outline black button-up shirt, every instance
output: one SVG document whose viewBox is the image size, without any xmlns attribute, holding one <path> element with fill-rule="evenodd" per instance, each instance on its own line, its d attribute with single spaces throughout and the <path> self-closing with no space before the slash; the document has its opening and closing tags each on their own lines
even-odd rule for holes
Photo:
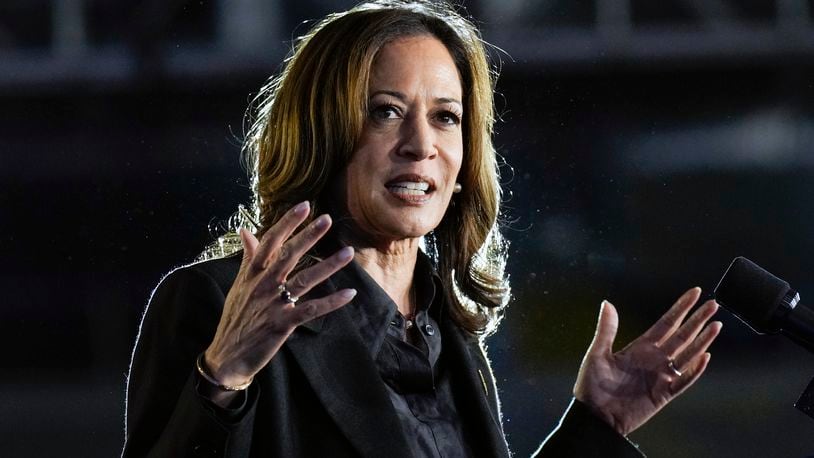
<svg viewBox="0 0 814 458">
<path fill-rule="evenodd" d="M 449 375 L 444 363 L 440 330 L 437 321 L 443 300 L 440 279 L 433 271 L 429 261 L 423 253 L 419 253 L 414 275 L 417 309 L 414 323 L 409 322 L 398 312 L 396 304 L 387 294 L 355 261 L 333 276 L 332 280 L 339 288 L 354 287 L 358 292 L 353 301 L 345 307 L 358 327 L 360 335 L 376 364 L 402 425 L 413 455 L 417 457 L 463 457 L 472 455 L 467 448 L 461 420 L 455 407 Z"/>
</svg>

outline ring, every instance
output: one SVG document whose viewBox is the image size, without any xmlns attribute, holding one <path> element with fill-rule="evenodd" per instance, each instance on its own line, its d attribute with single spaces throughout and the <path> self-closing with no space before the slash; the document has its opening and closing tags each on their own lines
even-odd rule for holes
<svg viewBox="0 0 814 458">
<path fill-rule="evenodd" d="M 671 357 L 668 362 L 668 366 L 671 370 L 676 376 L 681 377 L 683 373 L 676 368 L 674 360 Z"/>
<path fill-rule="evenodd" d="M 289 290 L 287 290 L 285 282 L 282 282 L 278 287 L 279 294 L 282 299 L 287 303 L 294 304 L 300 299 L 296 296 L 293 296 Z"/>
</svg>

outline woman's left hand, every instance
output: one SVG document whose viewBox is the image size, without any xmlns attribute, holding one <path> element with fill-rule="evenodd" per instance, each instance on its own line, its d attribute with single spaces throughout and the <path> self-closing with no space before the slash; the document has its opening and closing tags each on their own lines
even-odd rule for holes
<svg viewBox="0 0 814 458">
<path fill-rule="evenodd" d="M 593 412 L 614 427 L 620 434 L 626 435 L 642 425 L 668 403 L 692 385 L 703 373 L 710 359 L 710 354 L 705 351 L 720 332 L 722 324 L 716 321 L 704 326 L 717 310 L 718 306 L 714 300 L 710 300 L 697 309 L 685 322 L 685 318 L 702 293 L 700 288 L 692 288 L 683 294 L 669 310 L 648 330 L 619 352 L 614 353 L 612 348 L 618 326 L 618 316 L 614 306 L 607 301 L 603 301 L 594 338 L 582 362 L 574 391 L 575 398 L 592 408 Z"/>
</svg>

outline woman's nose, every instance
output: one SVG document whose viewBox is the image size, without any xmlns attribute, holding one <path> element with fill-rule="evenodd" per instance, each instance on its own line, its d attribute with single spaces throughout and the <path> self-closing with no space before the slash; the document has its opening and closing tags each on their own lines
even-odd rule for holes
<svg viewBox="0 0 814 458">
<path fill-rule="evenodd" d="M 435 134 L 428 119 L 416 119 L 417 117 L 403 124 L 403 132 L 405 136 L 404 140 L 399 150 L 400 155 L 407 157 L 413 160 L 421 160 L 433 157 L 437 155 L 437 151 Z"/>
</svg>

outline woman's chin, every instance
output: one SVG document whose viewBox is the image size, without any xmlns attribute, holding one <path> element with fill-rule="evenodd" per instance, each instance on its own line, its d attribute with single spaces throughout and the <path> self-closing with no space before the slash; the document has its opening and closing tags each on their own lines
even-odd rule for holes
<svg viewBox="0 0 814 458">
<path fill-rule="evenodd" d="M 416 238 L 423 237 L 434 229 L 440 221 L 440 218 L 444 215 L 436 216 L 437 212 L 432 211 L 429 207 L 420 210 L 404 211 L 396 212 L 390 219 L 390 223 L 386 226 L 391 229 L 391 233 L 400 235 L 403 238 Z"/>
<path fill-rule="evenodd" d="M 411 222 L 408 220 L 392 220 L 390 224 L 385 224 L 379 225 L 379 230 L 375 231 L 375 235 L 371 234 L 371 238 L 377 240 L 376 244 L 387 245 L 399 242 L 414 242 L 426 235 L 433 230 L 434 226 L 423 222 Z"/>
<path fill-rule="evenodd" d="M 376 205 L 368 207 L 362 211 L 354 211 L 357 207 L 352 207 L 350 211 L 351 217 L 355 222 L 355 229 L 362 239 L 375 240 L 375 244 L 387 244 L 395 242 L 421 238 L 433 230 L 440 222 L 444 214 L 444 209 L 432 202 L 428 205 L 417 206 L 413 205 L 401 205 L 389 199 L 385 199 Z"/>
</svg>

